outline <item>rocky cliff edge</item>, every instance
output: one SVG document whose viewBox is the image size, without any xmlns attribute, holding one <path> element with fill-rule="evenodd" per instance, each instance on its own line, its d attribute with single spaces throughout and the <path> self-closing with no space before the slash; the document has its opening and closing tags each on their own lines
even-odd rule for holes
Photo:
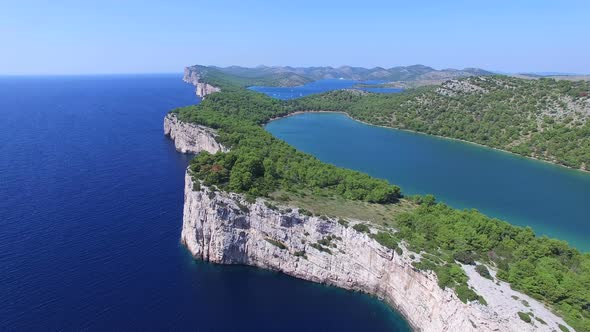
<svg viewBox="0 0 590 332">
<path fill-rule="evenodd" d="M 196 95 L 199 97 L 204 98 L 208 95 L 216 92 L 220 92 L 222 90 L 219 88 L 204 82 L 201 77 L 197 70 L 195 70 L 190 67 L 186 67 L 184 70 L 183 80 L 188 83 L 194 85 L 196 88 Z"/>
<path fill-rule="evenodd" d="M 504 282 L 482 278 L 471 266 L 463 266 L 469 278 L 469 285 L 488 302 L 485 306 L 478 302 L 462 303 L 452 290 L 439 288 L 435 273 L 414 269 L 412 262 L 420 259 L 420 255 L 409 251 L 404 243 L 400 243 L 401 253 L 384 247 L 366 233 L 356 231 L 351 226 L 362 221 L 350 221 L 350 225 L 344 226 L 333 219 L 304 215 L 295 207 L 274 206 L 260 198 L 253 202 L 246 201 L 242 195 L 212 190 L 199 182 L 195 183 L 187 170 L 185 181 L 183 222 L 181 241 L 196 258 L 215 263 L 226 264 L 243 264 L 278 271 L 298 278 L 370 294 L 383 300 L 404 315 L 412 327 L 418 331 L 559 331 L 559 324 L 566 326 L 573 331 L 565 322 L 536 300 L 513 290 Z M 228 150 L 215 141 L 216 133 L 208 128 L 180 122 L 172 113 L 165 118 L 165 132 L 173 139 L 178 150 L 196 153 L 202 151 L 215 152 Z M 526 322 L 519 317 L 518 312 L 534 314 L 531 322 Z"/>
</svg>

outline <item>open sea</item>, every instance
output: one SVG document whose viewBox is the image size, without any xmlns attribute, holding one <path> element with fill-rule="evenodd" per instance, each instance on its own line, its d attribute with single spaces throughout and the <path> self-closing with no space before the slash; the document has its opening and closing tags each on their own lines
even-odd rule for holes
<svg viewBox="0 0 590 332">
<path fill-rule="evenodd" d="M 0 77 L 0 330 L 61 330 L 65 331 L 144 330 L 245 331 L 408 331 L 407 324 L 398 314 L 376 299 L 363 295 L 299 280 L 276 273 L 243 266 L 221 266 L 195 261 L 179 242 L 182 216 L 184 172 L 190 157 L 176 152 L 172 142 L 163 135 L 162 123 L 164 115 L 173 108 L 197 103 L 193 87 L 182 82 L 180 74 L 168 75 L 37 77 Z"/>
</svg>

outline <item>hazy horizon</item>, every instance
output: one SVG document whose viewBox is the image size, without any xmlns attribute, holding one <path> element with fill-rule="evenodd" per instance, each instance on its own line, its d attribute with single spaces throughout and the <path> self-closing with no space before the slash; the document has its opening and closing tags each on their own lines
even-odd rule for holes
<svg viewBox="0 0 590 332">
<path fill-rule="evenodd" d="M 320 66 L 390 67 L 422 64 L 438 69 L 475 67 L 501 73 L 536 73 L 549 72 L 590 74 L 590 45 L 580 37 L 587 28 L 586 16 L 590 9 L 590 2 L 576 0 L 558 3 L 551 1 L 487 1 L 483 2 L 457 1 L 442 2 L 421 0 L 410 3 L 397 1 L 374 1 L 362 3 L 330 0 L 321 2 L 305 0 L 294 3 L 277 3 L 269 0 L 248 2 L 230 1 L 209 2 L 184 0 L 165 3 L 156 0 L 119 2 L 114 0 L 87 2 L 64 0 L 57 4 L 39 0 L 25 0 L 0 5 L 0 34 L 3 50 L 0 54 L 0 75 L 85 75 L 175 73 L 190 65 L 197 64 L 224 66 L 237 65 L 246 67 L 286 65 L 299 67 Z"/>
<path fill-rule="evenodd" d="M 182 75 L 184 67 L 188 67 L 194 65 L 203 65 L 196 63 L 194 64 L 183 66 L 180 70 L 163 72 L 117 72 L 89 73 L 43 73 L 39 74 L 35 73 L 24 73 L 6 74 L 0 73 L 0 78 L 5 77 L 48 77 L 71 76 L 115 76 L 119 75 L 123 76 L 130 75 Z M 588 72 L 565 72 L 543 71 L 527 71 L 507 72 L 499 71 L 487 68 L 477 67 L 453 68 L 450 67 L 438 68 L 432 66 L 424 65 L 432 68 L 437 70 L 454 69 L 460 70 L 470 68 L 476 68 L 485 70 L 500 75 L 510 75 L 525 74 L 545 76 L 585 76 L 590 75 Z M 205 66 L 213 66 L 226 68 L 232 66 L 236 66 L 248 68 L 253 68 L 261 66 L 272 67 L 289 67 L 298 68 L 321 67 L 331 67 L 336 68 L 349 65 L 331 66 L 315 66 L 313 65 L 304 67 L 288 65 L 283 65 L 269 66 L 265 65 L 249 66 L 232 65 L 226 66 L 219 66 L 212 64 Z M 397 66 L 386 67 L 376 65 L 378 66 L 352 66 L 354 67 L 370 69 L 378 67 L 389 69 Z M 405 65 L 402 67 L 413 66 L 411 65 Z M 416 65 L 422 65 L 424 64 L 413 64 Z"/>
</svg>

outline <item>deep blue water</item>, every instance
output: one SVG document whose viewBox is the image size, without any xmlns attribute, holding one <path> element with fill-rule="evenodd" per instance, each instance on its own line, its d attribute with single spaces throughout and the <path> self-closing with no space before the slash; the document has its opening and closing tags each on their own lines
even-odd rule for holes
<svg viewBox="0 0 590 332">
<path fill-rule="evenodd" d="M 590 174 L 462 142 L 409 132 L 366 125 L 350 119 L 343 114 L 331 113 L 309 113 L 285 118 L 269 123 L 266 127 L 272 134 L 301 150 L 309 153 L 326 162 L 364 172 L 401 186 L 405 194 L 434 194 L 438 199 L 458 208 L 475 208 L 488 215 L 502 219 L 518 225 L 529 225 L 538 233 L 565 240 L 585 251 L 590 251 Z"/>
<path fill-rule="evenodd" d="M 0 78 L 0 330 L 167 330 L 228 331 L 404 331 L 408 329 L 400 317 L 379 301 L 366 296 L 298 280 L 279 274 L 246 267 L 213 265 L 195 261 L 179 243 L 182 213 L 184 171 L 190 157 L 175 152 L 172 142 L 162 134 L 162 118 L 171 108 L 196 103 L 193 88 L 183 83 L 180 75 L 147 75 L 143 76 L 124 76 Z"/>
<path fill-rule="evenodd" d="M 284 100 L 302 97 L 307 95 L 325 92 L 333 90 L 352 88 L 355 85 L 359 83 L 374 84 L 383 83 L 383 81 L 373 80 L 363 81 L 332 79 L 326 79 L 324 80 L 320 80 L 309 83 L 302 86 L 292 87 L 270 87 L 254 86 L 249 88 L 252 90 L 264 93 L 272 97 Z M 402 89 L 394 88 L 364 88 L 360 90 L 378 93 L 396 93 L 402 91 Z"/>
</svg>

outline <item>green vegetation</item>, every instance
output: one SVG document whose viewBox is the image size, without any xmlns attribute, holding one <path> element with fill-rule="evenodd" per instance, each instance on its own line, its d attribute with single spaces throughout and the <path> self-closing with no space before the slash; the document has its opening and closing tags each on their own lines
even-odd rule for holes
<svg viewBox="0 0 590 332">
<path fill-rule="evenodd" d="M 453 259 L 463 264 L 471 265 L 475 265 L 475 256 L 473 252 L 467 251 L 458 251 L 454 253 L 453 254 Z"/>
<path fill-rule="evenodd" d="M 290 191 L 303 189 L 314 191 L 321 190 L 348 199 L 379 203 L 391 203 L 400 199 L 400 188 L 362 173 L 325 164 L 313 157 L 298 151 L 284 142 L 275 138 L 258 125 L 283 111 L 277 111 L 277 102 L 260 94 L 245 90 L 239 92 L 215 93 L 198 105 L 177 110 L 182 121 L 199 123 L 218 130 L 218 140 L 232 150 L 227 153 L 218 153 L 214 155 L 205 152 L 200 154 L 191 161 L 190 169 L 196 177 L 202 180 L 205 185 L 215 185 L 221 190 L 250 194 L 254 196 L 266 196 L 278 190 Z"/>
<path fill-rule="evenodd" d="M 198 73 L 201 81 L 221 88 L 225 91 L 242 87 L 255 86 L 296 86 L 301 85 L 324 78 L 342 77 L 347 79 L 364 80 L 372 80 L 376 79 L 399 82 L 404 86 L 422 85 L 428 82 L 440 82 L 446 79 L 474 75 L 491 75 L 492 73 L 476 68 L 466 68 L 462 70 L 447 69 L 439 70 L 422 65 L 415 65 L 403 67 L 383 68 L 376 67 L 371 69 L 345 66 L 337 68 L 329 67 L 316 67 L 304 68 L 259 66 L 255 68 L 249 68 L 236 66 L 226 67 L 210 67 L 197 65 L 189 68 L 190 71 Z M 380 84 L 374 87 L 382 87 Z"/>
<path fill-rule="evenodd" d="M 528 323 L 530 323 L 532 322 L 531 317 L 529 313 L 519 312 L 518 313 L 518 317 L 519 315 L 520 319 Z"/>
<path fill-rule="evenodd" d="M 457 253 L 469 252 L 479 261 L 485 262 L 496 267 L 498 271 L 496 277 L 510 283 L 512 287 L 549 304 L 579 331 L 590 331 L 590 253 L 583 254 L 561 241 L 544 237 L 536 237 L 531 229 L 513 226 L 505 222 L 487 217 L 474 210 L 455 210 L 443 204 L 429 205 L 421 205 L 413 211 L 400 213 L 397 220 L 398 236 L 409 242 L 412 251 L 422 251 L 435 255 L 442 261 L 430 260 L 418 264 L 417 268 L 436 271 L 442 284 L 446 284 L 446 280 L 453 280 L 459 284 L 463 281 L 457 269 L 450 267 L 444 272 L 440 268 L 449 265 L 448 261 L 454 261 Z"/>
<path fill-rule="evenodd" d="M 266 241 L 275 246 L 283 250 L 287 249 L 287 247 L 282 243 L 276 240 L 269 238 L 265 238 Z"/>
<path fill-rule="evenodd" d="M 382 245 L 390 249 L 396 249 L 398 245 L 398 240 L 396 240 L 394 236 L 387 232 L 384 232 L 380 231 L 376 234 L 370 236 Z"/>
<path fill-rule="evenodd" d="M 294 251 L 294 256 L 299 257 L 303 257 L 301 258 L 307 259 L 306 252 L 304 251 L 296 251 L 295 253 Z"/>
<path fill-rule="evenodd" d="M 331 250 L 328 248 L 318 243 L 311 243 L 310 246 L 320 251 L 328 253 L 328 254 L 332 254 Z"/>
<path fill-rule="evenodd" d="M 313 213 L 312 212 L 302 208 L 301 208 L 298 210 L 299 214 L 306 216 L 313 216 Z"/>
<path fill-rule="evenodd" d="M 190 68 L 198 72 L 202 81 L 209 84 L 220 88 L 224 91 L 235 90 L 250 86 L 287 86 L 300 85 L 311 82 L 311 79 L 294 73 L 278 72 L 279 73 L 268 72 L 247 68 L 232 67 L 224 68 L 210 67 L 197 65 Z"/>
<path fill-rule="evenodd" d="M 577 168 L 590 168 L 590 123 L 588 119 L 588 95 L 590 91 L 590 83 L 585 81 L 559 81 L 552 79 L 529 80 L 500 76 L 487 77 L 471 77 L 458 80 L 455 84 L 444 83 L 441 87 L 429 86 L 406 91 L 398 94 L 373 94 L 361 95 L 343 91 L 334 91 L 290 101 L 289 105 L 295 110 L 342 111 L 359 120 L 373 124 L 410 130 L 468 141 Z"/>
<path fill-rule="evenodd" d="M 264 202 L 264 203 L 266 207 L 272 210 L 278 210 L 278 207 L 275 205 L 267 201 Z"/>
<path fill-rule="evenodd" d="M 354 219 L 359 220 L 368 220 L 376 224 L 380 224 L 386 226 L 395 226 L 395 217 L 399 212 L 411 210 L 417 205 L 408 200 L 401 200 L 394 204 L 380 204 L 357 200 L 352 200 L 320 190 L 313 191 L 305 191 L 301 190 L 287 193 L 283 192 L 277 192 L 270 194 L 271 198 L 281 204 L 292 206 L 296 206 L 316 215 L 334 216 L 339 218 L 338 222 L 344 226 L 348 226 L 348 220 Z"/>
<path fill-rule="evenodd" d="M 479 295 L 465 283 L 461 283 L 455 287 L 455 291 L 457 295 L 462 302 L 467 303 L 473 301 L 477 301 L 481 304 L 483 305 L 487 305 L 487 303 L 483 297 Z"/>
<path fill-rule="evenodd" d="M 561 241 L 535 236 L 532 230 L 487 217 L 474 210 L 457 210 L 436 202 L 433 196 L 403 198 L 399 187 L 361 173 L 325 164 L 273 137 L 260 126 L 270 119 L 301 109 L 344 110 L 356 118 L 378 124 L 390 125 L 479 142 L 491 146 L 510 149 L 520 146 L 529 146 L 532 152 L 576 167 L 589 160 L 590 136 L 585 121 L 573 112 L 567 114 L 573 119 L 563 126 L 562 113 L 545 117 L 544 105 L 569 98 L 575 103 L 588 84 L 545 80 L 522 82 L 516 79 L 496 77 L 489 81 L 465 80 L 487 89 L 485 93 L 466 93 L 448 97 L 437 93 L 435 88 L 427 87 L 397 95 L 361 95 L 344 92 L 334 92 L 289 102 L 281 102 L 234 85 L 220 93 L 212 94 L 199 105 L 174 110 L 182 121 L 193 122 L 217 129 L 219 142 L 232 150 L 226 153 L 201 153 L 191 161 L 190 172 L 193 178 L 212 189 L 242 193 L 250 200 L 259 197 L 291 203 L 299 207 L 299 213 L 339 217 L 375 221 L 377 225 L 395 226 L 399 231 L 394 236 L 384 232 L 375 234 L 376 240 L 390 248 L 402 240 L 407 242 L 409 250 L 420 253 L 420 261 L 412 264 L 418 269 L 435 271 L 441 287 L 453 288 L 462 301 L 486 302 L 467 286 L 467 277 L 458 262 L 469 264 L 481 262 L 497 270 L 496 278 L 509 282 L 512 287 L 548 304 L 578 331 L 590 331 L 590 253 L 583 254 Z M 331 253 L 332 241 L 332 237 L 310 245 L 318 250 Z M 369 225 L 357 223 L 353 228 L 360 232 L 369 232 Z M 543 150 L 532 144 L 536 136 L 548 147 Z M 266 240 L 282 249 L 280 242 Z M 512 88 L 500 88 L 500 83 Z"/>
<path fill-rule="evenodd" d="M 487 279 L 493 280 L 493 279 L 488 269 L 485 265 L 478 265 L 475 267 L 475 271 L 483 277 Z"/>
<path fill-rule="evenodd" d="M 368 225 L 361 223 L 354 225 L 352 228 L 357 231 L 363 233 L 370 233 L 370 227 L 369 229 Z"/>
<path fill-rule="evenodd" d="M 447 256 L 442 255 L 445 260 L 438 256 L 427 253 L 423 253 L 420 261 L 411 264 L 417 269 L 427 271 L 429 270 L 435 272 L 438 278 L 438 283 L 441 288 L 449 288 L 454 289 L 457 295 L 462 302 L 466 303 L 470 301 L 478 301 L 486 306 L 487 302 L 467 285 L 468 278 L 461 266 L 454 262 Z"/>
<path fill-rule="evenodd" d="M 195 181 L 193 184 L 193 191 L 200 191 L 201 188 L 200 183 L 199 181 Z"/>
<path fill-rule="evenodd" d="M 538 317 L 535 317 L 536 320 L 540 323 L 544 325 L 547 325 L 547 323 L 542 319 Z"/>
<path fill-rule="evenodd" d="M 248 213 L 249 211 L 248 207 L 246 205 L 239 203 L 241 202 L 236 202 L 236 204 L 240 210 L 240 211 L 244 213 Z"/>
<path fill-rule="evenodd" d="M 317 244 L 324 247 L 328 248 L 329 247 L 333 248 L 337 248 L 337 244 L 332 241 L 341 240 L 343 240 L 341 238 L 333 235 L 328 235 L 317 241 Z"/>
</svg>

